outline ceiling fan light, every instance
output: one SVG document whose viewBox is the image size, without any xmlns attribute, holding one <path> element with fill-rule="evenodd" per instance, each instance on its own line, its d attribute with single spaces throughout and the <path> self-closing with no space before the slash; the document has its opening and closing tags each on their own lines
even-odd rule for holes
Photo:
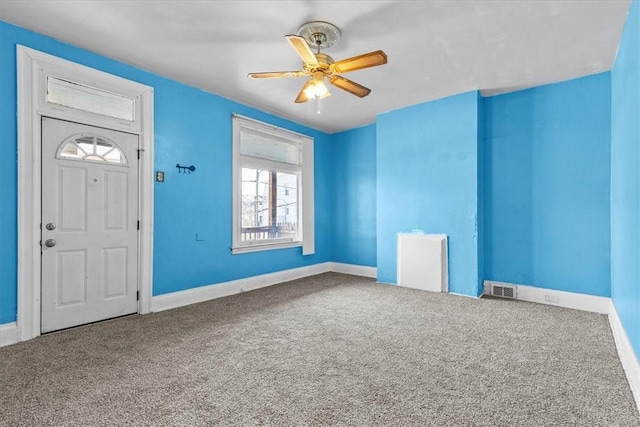
<svg viewBox="0 0 640 427">
<path fill-rule="evenodd" d="M 315 91 L 316 98 L 321 99 L 325 98 L 331 95 L 328 89 L 324 83 L 323 81 L 319 81 L 317 85 L 316 86 L 316 93 Z"/>
<path fill-rule="evenodd" d="M 312 84 L 304 91 L 306 95 L 309 99 L 321 99 L 330 96 L 330 92 L 324 83 L 322 79 L 314 79 Z"/>
<path fill-rule="evenodd" d="M 315 97 L 315 87 L 313 86 L 311 86 L 304 90 L 305 96 L 306 94 L 307 99 L 314 99 Z"/>
</svg>

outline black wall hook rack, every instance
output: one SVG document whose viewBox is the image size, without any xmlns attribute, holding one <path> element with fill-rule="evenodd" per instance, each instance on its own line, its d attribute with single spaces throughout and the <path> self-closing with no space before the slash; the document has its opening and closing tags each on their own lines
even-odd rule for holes
<svg viewBox="0 0 640 427">
<path fill-rule="evenodd" d="M 182 166 L 178 164 L 175 166 L 178 168 L 178 172 L 181 173 L 190 173 L 195 171 L 196 170 L 195 166 L 191 165 L 192 166 Z"/>
</svg>

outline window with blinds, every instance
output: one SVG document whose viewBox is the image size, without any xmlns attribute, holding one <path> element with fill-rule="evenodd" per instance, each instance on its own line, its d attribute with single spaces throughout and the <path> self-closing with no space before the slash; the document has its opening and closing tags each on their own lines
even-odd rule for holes
<svg viewBox="0 0 640 427">
<path fill-rule="evenodd" d="M 303 254 L 313 253 L 313 156 L 313 138 L 240 116 L 233 115 L 233 253 L 238 253 L 298 246 L 303 246 Z"/>
</svg>

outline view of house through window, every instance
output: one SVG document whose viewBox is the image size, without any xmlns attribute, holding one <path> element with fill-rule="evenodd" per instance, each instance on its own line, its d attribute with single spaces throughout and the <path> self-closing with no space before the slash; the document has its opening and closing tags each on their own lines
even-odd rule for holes
<svg viewBox="0 0 640 427">
<path fill-rule="evenodd" d="M 284 239 L 298 240 L 298 175 L 294 173 L 287 173 L 270 170 L 242 167 L 242 175 L 241 198 L 242 203 L 241 236 L 241 241 L 256 241 L 272 239 Z"/>
</svg>

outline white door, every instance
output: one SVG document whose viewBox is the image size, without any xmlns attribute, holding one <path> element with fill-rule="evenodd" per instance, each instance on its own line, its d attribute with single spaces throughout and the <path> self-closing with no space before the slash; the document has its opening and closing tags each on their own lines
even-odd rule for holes
<svg viewBox="0 0 640 427">
<path fill-rule="evenodd" d="M 138 136 L 111 130 L 42 117 L 42 224 L 41 239 L 42 251 L 41 332 L 47 332 L 137 312 L 138 244 Z"/>
</svg>

